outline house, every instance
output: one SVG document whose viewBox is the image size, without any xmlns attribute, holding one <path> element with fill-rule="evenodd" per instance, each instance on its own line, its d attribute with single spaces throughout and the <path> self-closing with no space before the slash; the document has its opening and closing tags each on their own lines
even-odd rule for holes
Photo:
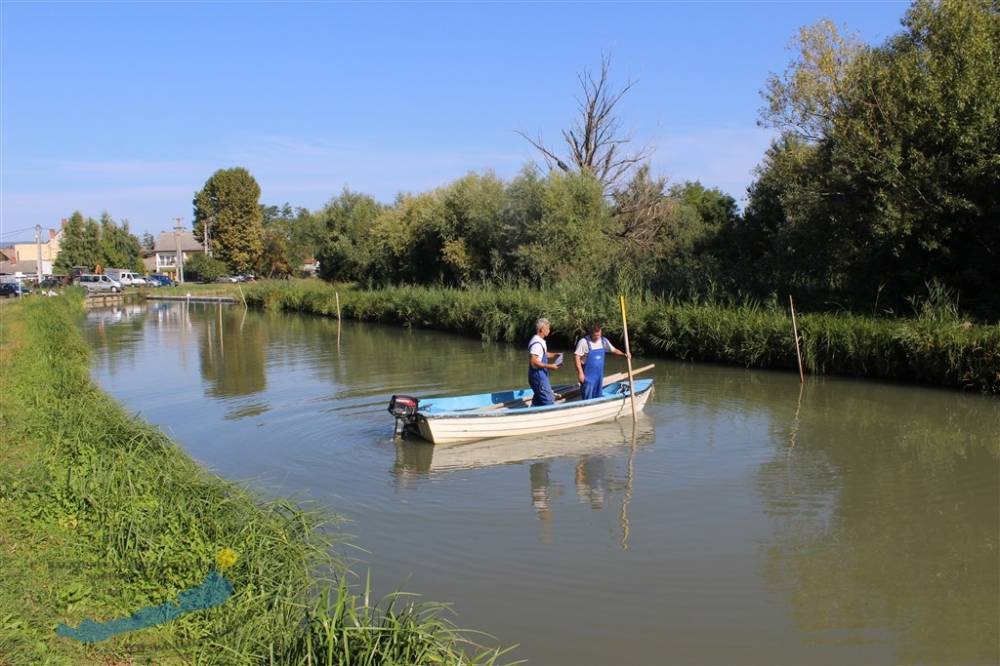
<svg viewBox="0 0 1000 666">
<path fill-rule="evenodd" d="M 177 279 L 177 252 L 179 247 L 183 261 L 187 261 L 191 257 L 196 254 L 205 252 L 203 245 L 195 239 L 192 231 L 170 231 L 160 233 L 154 244 L 153 257 L 153 267 L 155 272 L 168 274 Z"/>
<path fill-rule="evenodd" d="M 60 243 L 64 229 L 59 230 L 47 229 L 43 234 L 43 241 L 39 244 L 33 241 L 15 243 L 11 246 L 15 255 L 10 259 L 16 262 L 36 262 L 40 248 L 43 263 L 54 264 L 60 250 Z M 67 221 L 62 219 L 63 228 Z M 47 270 L 51 272 L 51 268 Z"/>
<path fill-rule="evenodd" d="M 32 280 L 36 279 L 36 273 L 38 268 L 36 259 L 28 261 L 24 260 L 18 261 L 0 261 L 0 275 L 22 275 L 26 277 L 30 277 Z M 42 260 L 42 272 L 43 276 L 52 274 L 53 270 L 53 265 L 51 261 L 47 260 Z"/>
</svg>

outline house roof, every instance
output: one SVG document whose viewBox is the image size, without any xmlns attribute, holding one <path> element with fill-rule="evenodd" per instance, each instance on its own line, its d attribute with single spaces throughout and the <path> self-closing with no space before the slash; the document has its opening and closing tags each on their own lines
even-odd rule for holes
<svg viewBox="0 0 1000 666">
<path fill-rule="evenodd" d="M 178 241 L 182 251 L 186 252 L 197 251 L 204 251 L 204 246 L 195 239 L 191 231 L 183 231 L 177 232 L 170 231 L 166 232 L 161 232 L 155 242 L 154 247 L 154 252 L 176 252 Z"/>
<path fill-rule="evenodd" d="M 27 274 L 35 274 L 37 269 L 37 262 L 34 260 L 29 260 L 25 261 L 0 261 L 0 274 L 14 274 L 19 272 Z M 50 263 L 47 259 L 44 263 Z"/>
</svg>

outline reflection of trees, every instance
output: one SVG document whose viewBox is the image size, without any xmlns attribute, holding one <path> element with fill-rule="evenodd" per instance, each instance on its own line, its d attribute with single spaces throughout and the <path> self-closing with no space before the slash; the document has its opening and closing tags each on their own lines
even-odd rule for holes
<svg viewBox="0 0 1000 666">
<path fill-rule="evenodd" d="M 1000 658 L 1000 465 L 998 459 L 1000 405 L 982 398 L 915 389 L 876 390 L 859 384 L 857 392 L 831 391 L 827 385 L 806 388 L 796 449 L 779 452 L 758 470 L 757 485 L 776 532 L 766 551 L 766 578 L 788 595 L 796 622 L 806 632 L 826 632 L 848 642 L 860 642 L 882 630 L 898 634 L 898 659 L 904 662 L 997 663 Z M 789 439 L 776 436 L 772 440 L 783 444 Z"/>
<path fill-rule="evenodd" d="M 266 385 L 266 337 L 260 317 L 246 317 L 243 309 L 220 306 L 201 309 L 197 316 L 201 319 L 199 349 L 202 378 L 209 384 L 208 395 L 225 397 L 247 395 L 262 391 Z"/>
</svg>

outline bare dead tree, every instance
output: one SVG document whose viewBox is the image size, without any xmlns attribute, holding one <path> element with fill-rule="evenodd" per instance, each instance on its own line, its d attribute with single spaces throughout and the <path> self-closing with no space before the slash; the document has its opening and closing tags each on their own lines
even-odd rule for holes
<svg viewBox="0 0 1000 666">
<path fill-rule="evenodd" d="M 626 244 L 631 254 L 638 255 L 648 254 L 654 251 L 661 234 L 668 223 L 675 203 L 667 195 L 665 177 L 652 178 L 650 174 L 650 167 L 648 163 L 642 165 L 623 187 L 615 189 L 612 195 L 615 224 L 614 235 Z"/>
<path fill-rule="evenodd" d="M 620 89 L 614 90 L 609 80 L 611 57 L 604 54 L 601 61 L 600 69 L 596 76 L 588 68 L 578 75 L 582 97 L 576 97 L 579 114 L 572 128 L 561 131 L 570 153 L 564 158 L 546 146 L 540 135 L 536 141 L 519 129 L 517 133 L 534 146 L 542 155 L 550 169 L 558 168 L 566 172 L 589 172 L 605 186 L 605 191 L 609 193 L 638 165 L 648 158 L 653 151 L 646 145 L 634 152 L 628 152 L 627 147 L 633 137 L 622 129 L 621 122 L 616 113 L 616 106 L 635 84 L 631 79 Z"/>
</svg>

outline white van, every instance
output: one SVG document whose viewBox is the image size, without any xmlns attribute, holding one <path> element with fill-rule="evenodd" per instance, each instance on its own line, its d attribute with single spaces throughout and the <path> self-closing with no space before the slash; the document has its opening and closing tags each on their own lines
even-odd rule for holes
<svg viewBox="0 0 1000 666">
<path fill-rule="evenodd" d="M 133 286 L 143 286 L 147 283 L 143 277 L 129 270 L 113 268 L 106 269 L 104 274 L 117 281 L 124 287 Z"/>
<path fill-rule="evenodd" d="M 122 289 L 122 283 L 113 279 L 107 275 L 83 274 L 77 277 L 74 282 L 78 285 L 83 287 L 89 291 L 98 292 L 106 291 L 114 293 L 119 293 Z"/>
</svg>

